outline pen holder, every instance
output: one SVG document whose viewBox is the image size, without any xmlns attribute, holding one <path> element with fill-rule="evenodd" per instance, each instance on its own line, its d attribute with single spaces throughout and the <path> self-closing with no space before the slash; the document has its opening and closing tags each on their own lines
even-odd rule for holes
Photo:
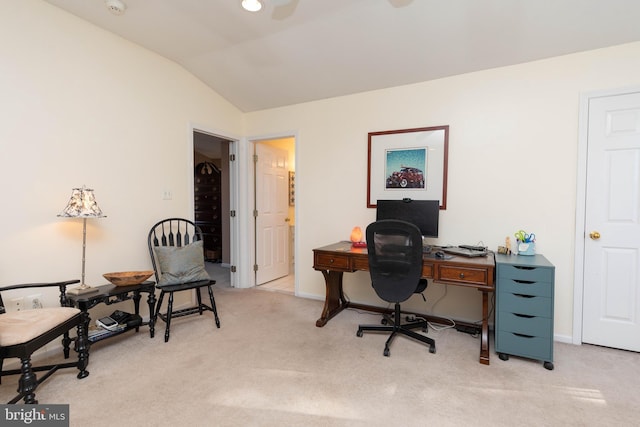
<svg viewBox="0 0 640 427">
<path fill-rule="evenodd" d="M 527 242 L 518 241 L 518 255 L 522 255 L 529 256 L 535 255 L 535 242 L 531 242 L 525 243 Z"/>
</svg>

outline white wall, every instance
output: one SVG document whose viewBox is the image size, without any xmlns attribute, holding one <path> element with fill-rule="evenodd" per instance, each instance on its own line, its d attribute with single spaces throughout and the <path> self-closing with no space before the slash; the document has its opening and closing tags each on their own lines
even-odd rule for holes
<svg viewBox="0 0 640 427">
<path fill-rule="evenodd" d="M 365 226 L 375 218 L 375 210 L 366 208 L 367 132 L 450 124 L 448 201 L 447 210 L 442 212 L 439 242 L 443 244 L 474 244 L 481 241 L 494 249 L 520 228 L 536 233 L 538 251 L 556 265 L 555 333 L 562 339 L 570 340 L 572 330 L 574 242 L 579 96 L 581 92 L 640 84 L 640 42 L 406 86 L 247 114 L 248 135 L 268 134 L 284 129 L 295 129 L 298 134 L 296 151 L 297 231 L 296 278 L 300 295 L 317 297 L 324 295 L 323 276 L 312 269 L 312 249 L 346 238 L 354 225 Z M 480 292 L 450 286 L 447 297 L 437 304 L 434 313 L 474 321 L 481 319 Z M 382 305 L 370 288 L 368 273 L 345 274 L 345 291 L 350 299 Z M 429 307 L 446 291 L 442 285 L 428 288 Z M 412 297 L 412 306 L 424 309 L 424 304 L 419 297 Z"/>
<path fill-rule="evenodd" d="M 0 249 L 0 283 L 7 284 L 81 278 L 82 221 L 55 217 L 65 207 L 73 187 L 85 185 L 95 189 L 96 199 L 108 218 L 87 221 L 87 283 L 104 283 L 102 272 L 151 269 L 146 240 L 147 231 L 157 221 L 168 216 L 191 216 L 192 169 L 191 124 L 239 135 L 242 131 L 242 113 L 177 64 L 109 33 L 39 0 L 4 1 L 0 21 L 0 168 L 2 235 Z M 164 189 L 172 191 L 173 200 L 161 200 Z"/>
<path fill-rule="evenodd" d="M 636 43 L 417 84 L 242 115 L 239 111 L 176 64 L 99 29 L 40 0 L 5 1 L 0 19 L 0 165 L 3 229 L 0 250 L 0 284 L 80 278 L 81 222 L 56 218 L 65 205 L 73 187 L 85 184 L 95 189 L 98 202 L 109 217 L 88 222 L 87 277 L 90 283 L 102 283 L 103 272 L 150 268 L 145 234 L 154 221 L 170 215 L 190 216 L 191 125 L 255 139 L 265 135 L 296 134 L 296 246 L 297 279 L 300 295 L 322 298 L 325 290 L 322 275 L 312 270 L 312 249 L 347 237 L 354 224 L 364 226 L 374 219 L 374 210 L 366 207 L 367 132 L 450 124 L 448 207 L 441 215 L 441 243 L 474 243 L 482 241 L 494 249 L 521 227 L 537 233 L 539 250 L 556 265 L 556 334 L 569 337 L 572 330 L 574 230 L 579 93 L 586 91 L 640 85 L 640 43 Z M 437 305 L 434 314 L 447 314 L 468 320 L 480 320 L 479 292 L 451 287 L 446 298 Z M 354 273 L 345 277 L 345 291 L 352 300 L 381 304 L 369 286 L 367 273 Z M 432 304 L 445 290 L 438 284 L 427 291 Z M 163 190 L 170 189 L 174 200 L 162 201 Z M 411 301 L 417 308 L 425 308 L 418 298 Z"/>
</svg>

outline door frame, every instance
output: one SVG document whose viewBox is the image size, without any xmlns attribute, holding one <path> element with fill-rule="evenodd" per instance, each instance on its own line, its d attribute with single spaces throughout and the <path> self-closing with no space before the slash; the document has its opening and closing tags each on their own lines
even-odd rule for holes
<svg viewBox="0 0 640 427">
<path fill-rule="evenodd" d="M 574 262 L 574 284 L 573 325 L 572 344 L 582 344 L 582 329 L 584 286 L 584 262 L 586 235 L 585 225 L 586 207 L 587 160 L 588 138 L 589 103 L 592 99 L 640 92 L 640 86 L 584 92 L 580 94 L 578 142 L 577 164 L 576 195 L 575 245 Z"/>
<path fill-rule="evenodd" d="M 221 131 L 210 128 L 199 124 L 189 123 L 188 128 L 188 164 L 189 202 L 189 207 L 190 219 L 195 220 L 194 201 L 195 203 L 194 186 L 194 178 L 193 171 L 195 166 L 194 161 L 194 133 L 197 132 L 214 136 L 225 139 L 229 141 L 229 156 L 234 155 L 238 158 L 237 152 L 240 138 Z M 231 217 L 229 220 L 229 236 L 230 254 L 229 261 L 230 265 L 237 265 L 239 258 L 239 243 L 240 229 L 237 218 Z M 229 177 L 229 209 L 238 211 L 238 198 L 239 176 L 238 167 L 234 165 L 230 161 Z M 230 287 L 237 287 L 239 279 L 238 275 L 230 271 Z M 195 302 L 195 294 L 192 297 Z"/>
<path fill-rule="evenodd" d="M 252 267 L 256 264 L 255 220 L 253 216 L 255 189 L 255 170 L 253 164 L 255 143 L 263 141 L 287 138 L 294 138 L 294 156 L 297 165 L 298 151 L 298 132 L 291 131 L 264 135 L 258 135 L 247 137 L 240 141 L 240 157 L 242 161 L 239 165 L 240 177 L 245 178 L 239 184 L 239 208 L 243 205 L 243 210 L 248 213 L 240 223 L 240 237 L 249 250 L 242 251 L 240 264 L 238 270 L 242 283 L 239 287 L 256 287 L 256 274 Z M 297 262 L 294 266 L 294 296 L 298 291 L 297 271 L 298 265 Z M 297 259 L 296 244 L 294 243 L 293 251 L 295 260 Z M 298 227 L 294 231 L 294 241 L 297 242 Z M 298 208 L 297 203 L 294 210 L 297 219 Z"/>
</svg>

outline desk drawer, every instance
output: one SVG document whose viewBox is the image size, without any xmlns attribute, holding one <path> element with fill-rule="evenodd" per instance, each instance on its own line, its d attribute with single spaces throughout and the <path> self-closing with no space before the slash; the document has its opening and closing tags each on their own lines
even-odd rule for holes
<svg viewBox="0 0 640 427">
<path fill-rule="evenodd" d="M 553 287 L 550 282 L 523 281 L 518 279 L 503 279 L 498 282 L 497 288 L 498 292 L 504 292 L 527 295 L 539 296 L 552 297 Z"/>
<path fill-rule="evenodd" d="M 509 312 L 526 315 L 548 317 L 553 318 L 552 308 L 553 306 L 552 299 L 548 297 L 534 296 L 511 293 L 504 292 L 500 292 L 498 296 L 498 306 L 501 311 L 506 310 Z"/>
<path fill-rule="evenodd" d="M 511 265 L 499 265 L 498 272 L 498 278 L 509 278 L 527 281 L 531 281 L 552 282 L 554 270 L 553 269 L 542 267 L 530 267 Z"/>
<path fill-rule="evenodd" d="M 509 312 L 498 312 L 500 331 L 518 333 L 527 335 L 551 338 L 552 332 L 552 319 L 547 317 L 521 315 Z"/>
<path fill-rule="evenodd" d="M 498 331 L 496 338 L 496 352 L 503 353 L 552 362 L 553 360 L 553 341 L 546 337 L 539 337 L 503 331 Z"/>
<path fill-rule="evenodd" d="M 350 271 L 350 264 L 348 255 L 341 255 L 322 253 L 314 253 L 314 269 L 321 270 L 335 270 Z"/>
<path fill-rule="evenodd" d="M 483 269 L 478 269 L 466 267 L 439 265 L 439 274 L 437 279 L 443 281 L 474 284 L 488 284 L 487 270 Z"/>
</svg>

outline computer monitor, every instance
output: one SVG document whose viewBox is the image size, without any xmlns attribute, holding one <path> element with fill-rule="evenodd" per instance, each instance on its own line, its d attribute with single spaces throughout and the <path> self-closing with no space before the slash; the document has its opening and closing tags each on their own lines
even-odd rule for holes
<svg viewBox="0 0 640 427">
<path fill-rule="evenodd" d="M 440 208 L 438 200 L 420 200 L 403 199 L 399 200 L 377 200 L 376 220 L 391 219 L 401 220 L 412 223 L 418 227 L 423 237 L 438 237 L 439 212 Z"/>
</svg>

